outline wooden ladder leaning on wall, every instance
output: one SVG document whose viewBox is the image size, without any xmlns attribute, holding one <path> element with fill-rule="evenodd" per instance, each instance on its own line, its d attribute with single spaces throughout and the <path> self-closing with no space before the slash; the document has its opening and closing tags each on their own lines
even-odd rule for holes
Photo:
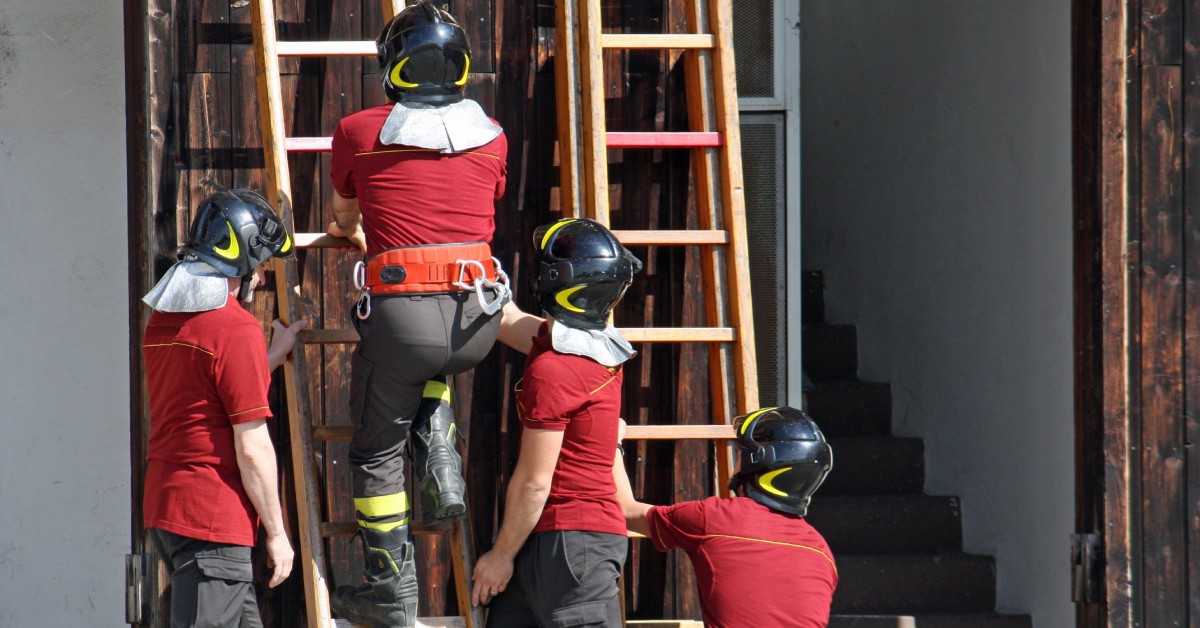
<svg viewBox="0 0 1200 628">
<path fill-rule="evenodd" d="M 712 416 L 709 425 L 629 425 L 626 440 L 675 439 L 716 440 L 715 479 L 718 493 L 727 496 L 733 463 L 729 441 L 734 435 L 731 419 L 758 408 L 758 391 L 740 141 L 733 48 L 731 0 L 688 0 L 686 7 L 687 34 L 614 34 L 601 32 L 601 0 L 562 0 L 557 3 L 557 48 L 562 62 L 555 62 L 559 131 L 562 212 L 610 224 L 608 188 L 608 149 L 691 149 L 692 175 L 695 184 L 698 230 L 613 231 L 625 245 L 701 246 L 703 296 L 708 328 L 623 328 L 621 333 L 632 342 L 705 342 L 709 345 Z M 604 49 L 644 49 L 683 50 L 689 132 L 611 132 L 605 126 L 603 55 Z"/>
<path fill-rule="evenodd" d="M 323 522 L 321 497 L 327 493 L 320 484 L 313 441 L 349 440 L 353 428 L 324 426 L 324 419 L 315 424 L 305 388 L 308 378 L 304 352 L 299 347 L 289 357 L 284 369 L 299 529 L 295 534 L 300 540 L 300 573 L 303 578 L 309 628 L 346 627 L 350 622 L 331 618 L 328 566 L 324 545 L 325 538 L 353 535 L 357 529 L 356 522 Z M 329 152 L 330 138 L 286 137 L 279 62 L 280 57 L 377 56 L 375 41 L 277 42 L 274 8 L 271 0 L 251 0 L 252 7 L 257 90 L 268 188 L 265 195 L 294 233 L 292 198 L 288 160 L 288 152 Z M 459 608 L 459 617 L 420 618 L 421 625 L 474 628 L 482 626 L 482 611 L 470 605 L 470 587 L 474 558 L 470 514 L 452 524 L 429 525 L 413 524 L 415 534 L 447 534 L 450 539 L 453 572 Z M 297 258 L 275 260 L 277 301 L 280 319 L 287 325 L 300 318 L 301 285 Z M 353 328 L 302 331 L 298 342 L 305 344 L 357 343 L 358 337 Z M 295 234 L 298 249 L 351 247 L 348 241 L 323 234 Z M 404 0 L 381 0 L 385 22 L 405 7 Z M 341 497 L 349 504 L 350 495 Z"/>
</svg>

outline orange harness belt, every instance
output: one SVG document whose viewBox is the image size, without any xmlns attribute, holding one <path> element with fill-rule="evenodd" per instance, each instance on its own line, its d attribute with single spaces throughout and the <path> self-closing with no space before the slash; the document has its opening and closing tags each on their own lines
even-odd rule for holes
<svg viewBox="0 0 1200 628">
<path fill-rule="evenodd" d="M 499 274 L 488 244 L 483 242 L 472 243 L 406 246 L 386 250 L 367 260 L 362 283 L 371 294 L 440 293 L 471 290 L 477 277 L 496 282 Z"/>
</svg>

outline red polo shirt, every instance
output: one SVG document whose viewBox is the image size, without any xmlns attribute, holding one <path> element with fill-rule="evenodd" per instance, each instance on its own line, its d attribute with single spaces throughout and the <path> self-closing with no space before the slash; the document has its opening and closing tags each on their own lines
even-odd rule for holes
<svg viewBox="0 0 1200 628">
<path fill-rule="evenodd" d="M 487 144 L 462 152 L 444 153 L 436 150 L 402 145 L 387 145 L 380 142 L 379 133 L 393 106 L 386 105 L 357 112 L 342 119 L 332 138 L 331 179 L 336 192 L 345 198 L 358 198 L 370 256 L 396 246 L 477 242 L 490 242 L 494 232 L 494 203 L 504 194 L 506 178 L 507 140 L 503 133 Z"/>
<path fill-rule="evenodd" d="M 264 335 L 258 320 L 231 298 L 222 308 L 200 313 L 153 313 L 146 328 L 143 346 L 151 422 L 144 504 L 144 525 L 201 540 L 253 546 L 259 517 L 243 487 L 234 446 L 233 425 L 272 416 L 267 397 L 270 380 Z"/>
<path fill-rule="evenodd" d="M 586 357 L 559 353 L 553 350 L 547 324 L 543 324 L 533 342 L 522 380 L 517 384 L 516 396 L 519 414 L 524 428 L 560 430 L 565 432 L 561 451 L 554 473 L 550 492 L 541 517 L 533 532 L 560 530 L 581 530 L 626 535 L 627 531 L 623 514 L 616 501 L 612 467 L 616 450 L 623 375 L 621 367 L 608 368 Z"/>
<path fill-rule="evenodd" d="M 647 515 L 651 538 L 658 550 L 681 549 L 688 554 L 695 570 L 705 626 L 714 627 L 769 626 L 824 627 L 828 623 L 832 598 L 838 579 L 832 555 L 823 537 L 801 517 L 772 510 L 748 498 L 713 498 L 651 508 Z"/>
</svg>

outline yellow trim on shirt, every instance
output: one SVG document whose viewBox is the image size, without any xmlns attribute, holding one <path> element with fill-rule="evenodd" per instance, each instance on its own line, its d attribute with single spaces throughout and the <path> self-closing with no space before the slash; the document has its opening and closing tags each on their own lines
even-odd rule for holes
<svg viewBox="0 0 1200 628">
<path fill-rule="evenodd" d="M 779 541 L 774 541 L 749 537 L 720 534 L 708 534 L 707 537 L 718 538 L 725 538 L 777 545 L 812 551 L 822 555 L 830 564 L 834 569 L 837 574 L 837 569 L 836 565 L 831 557 L 823 551 L 817 548 L 809 546 Z"/>
<path fill-rule="evenodd" d="M 410 149 L 396 149 L 377 151 L 371 151 L 356 153 L 355 156 L 357 157 L 382 154 L 414 152 L 426 152 L 450 155 L 475 155 L 488 157 L 500 161 L 500 157 L 488 153 L 471 151 L 459 151 L 444 152 L 435 149 L 415 148 Z"/>
<path fill-rule="evenodd" d="M 194 349 L 202 352 L 210 356 L 214 355 L 213 353 L 198 346 L 180 342 L 170 342 L 172 343 L 148 344 L 143 346 L 147 348 L 164 347 L 179 346 Z"/>
</svg>

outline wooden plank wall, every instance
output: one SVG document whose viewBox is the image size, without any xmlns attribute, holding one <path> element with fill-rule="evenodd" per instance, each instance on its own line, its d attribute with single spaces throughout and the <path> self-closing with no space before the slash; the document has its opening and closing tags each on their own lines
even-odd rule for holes
<svg viewBox="0 0 1200 628">
<path fill-rule="evenodd" d="M 216 186 L 261 188 L 265 179 L 256 106 L 248 0 L 125 0 L 126 14 L 138 21 L 130 31 L 131 108 L 131 178 L 131 347 L 134 382 L 144 381 L 138 349 L 146 313 L 137 300 L 170 267 L 195 205 Z M 497 232 L 493 247 L 515 281 L 518 303 L 527 310 L 537 309 L 530 293 L 529 235 L 534 227 L 558 217 L 554 76 L 554 3 L 522 0 L 449 0 L 475 49 L 468 94 L 502 123 L 509 138 L 508 191 L 497 207 Z M 454 382 L 460 427 L 468 440 L 468 491 L 478 550 L 489 547 L 498 523 L 504 486 L 514 464 L 519 429 L 510 393 L 522 370 L 522 357 L 499 344 L 483 364 Z M 283 60 L 282 73 L 288 135 L 329 135 L 342 115 L 385 102 L 372 58 Z M 687 151 L 630 151 L 609 153 L 614 227 L 676 229 L 695 224 Z M 710 417 L 705 349 L 644 345 L 626 374 L 625 417 L 632 423 L 707 423 Z M 609 127 L 614 130 L 686 129 L 682 76 L 676 53 L 606 52 Z M 698 293 L 698 251 L 666 247 L 638 247 L 634 252 L 647 263 L 617 314 L 618 325 L 702 326 L 703 308 L 684 296 Z M 627 462 L 638 490 L 646 500 L 659 503 L 713 495 L 711 445 L 650 442 L 633 447 Z M 685 557 L 660 554 L 634 541 L 626 581 L 630 618 L 699 618 L 692 571 Z M 275 0 L 280 40 L 373 39 L 383 23 L 377 0 Z M 317 328 L 347 327 L 354 295 L 348 276 L 355 257 L 335 251 L 302 254 L 303 310 Z M 309 388 L 311 407 L 324 410 L 327 424 L 346 423 L 349 348 L 310 345 L 307 357 L 314 370 Z M 312 155 L 290 158 L 297 231 L 322 231 L 329 218 L 328 156 Z M 612 0 L 604 3 L 604 30 L 618 32 L 684 32 L 683 0 Z M 431 537 L 419 539 L 423 615 L 452 614 L 455 604 L 446 548 Z M 345 443 L 334 443 L 319 453 L 332 497 L 328 520 L 352 519 Z M 260 603 L 268 626 L 300 626 L 304 606 L 298 577 L 275 589 L 260 589 Z M 356 541 L 334 538 L 327 547 L 334 584 L 356 583 L 362 562 Z M 291 496 L 290 457 L 281 379 L 276 377 L 274 437 L 281 460 L 281 488 Z M 147 427 L 144 406 L 136 403 L 132 439 L 136 478 L 141 476 Z M 274 313 L 273 290 L 264 289 L 252 307 L 266 328 Z M 161 574 L 149 624 L 165 626 Z M 136 513 L 132 521 L 135 551 L 145 536 Z M 134 513 L 141 512 L 140 484 L 134 483 Z"/>
<path fill-rule="evenodd" d="M 1082 626 L 1179 626 L 1200 624 L 1200 462 L 1195 451 L 1200 405 L 1200 259 L 1200 157 L 1196 138 L 1200 123 L 1200 88 L 1196 84 L 1200 7 L 1180 0 L 1076 0 L 1076 86 L 1076 151 L 1077 405 L 1080 427 L 1078 529 L 1104 535 L 1105 580 L 1103 608 L 1083 606 L 1077 623 Z"/>
</svg>

